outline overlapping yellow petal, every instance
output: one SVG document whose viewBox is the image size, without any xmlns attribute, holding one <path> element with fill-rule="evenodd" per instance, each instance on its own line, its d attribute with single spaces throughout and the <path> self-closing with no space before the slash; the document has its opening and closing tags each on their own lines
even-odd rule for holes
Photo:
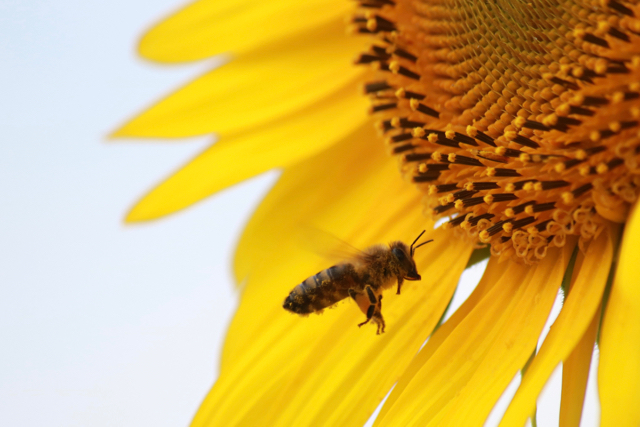
<svg viewBox="0 0 640 427">
<path fill-rule="evenodd" d="M 288 166 L 325 149 L 347 135 L 367 121 L 362 98 L 348 87 L 344 87 L 340 92 L 331 95 L 312 108 L 300 111 L 289 116 L 286 120 L 275 122 L 256 133 L 251 133 L 233 138 L 222 139 L 206 150 L 141 199 L 129 213 L 126 221 L 140 221 L 158 218 L 189 206 L 218 191 L 270 169 Z"/>
<path fill-rule="evenodd" d="M 299 33 L 321 26 L 332 20 L 342 20 L 354 6 L 342 0 L 312 0 L 302 1 L 281 0 L 277 2 L 268 2 L 252 0 L 200 0 L 173 14 L 147 32 L 141 41 L 139 49 L 141 55 L 149 59 L 164 62 L 177 62 L 197 60 L 225 52 L 243 53 L 283 39 L 303 38 Z"/>
<path fill-rule="evenodd" d="M 614 426 L 640 426 L 640 408 L 638 404 L 640 393 L 640 275 L 638 274 L 640 263 L 640 211 L 637 202 L 630 214 L 623 237 L 618 266 L 606 309 L 600 335 L 600 361 L 598 378 L 601 406 L 601 425 L 605 427 Z"/>
<path fill-rule="evenodd" d="M 569 356 L 563 364 L 562 379 L 562 393 L 560 411 L 559 427 L 579 427 L 582 414 L 594 346 L 600 320 L 601 310 L 601 306 L 595 313 L 589 326 L 578 343 L 574 348 Z"/>
<path fill-rule="evenodd" d="M 363 70 L 350 66 L 355 52 L 363 48 L 363 40 L 345 36 L 342 21 L 335 21 L 317 29 L 300 40 L 294 38 L 276 49 L 236 59 L 210 72 L 181 88 L 131 120 L 115 132 L 112 136 L 157 137 L 173 138 L 200 135 L 215 132 L 224 136 L 230 136 L 277 120 L 309 107 L 322 108 L 316 104 L 342 88 L 349 82 L 354 93 L 358 90 L 354 80 L 363 74 Z M 309 132 L 314 131 L 314 126 L 309 126 Z M 360 107 L 359 112 L 365 111 L 365 107 Z M 315 127 L 323 123 L 316 122 Z"/>
<path fill-rule="evenodd" d="M 590 242 L 585 254 L 578 254 L 585 259 L 577 267 L 570 290 L 558 317 L 552 326 L 539 351 L 524 375 L 520 386 L 502 420 L 501 425 L 508 426 L 523 425 L 534 411 L 537 398 L 550 375 L 560 362 L 566 359 L 583 335 L 591 322 L 600 304 L 607 280 L 617 239 L 618 227 L 611 226 L 608 232 L 601 233 L 599 237 Z"/>
<path fill-rule="evenodd" d="M 526 362 L 535 345 L 550 310 L 569 258 L 572 247 L 567 247 L 550 254 L 536 267 L 526 267 L 513 262 L 500 267 L 507 270 L 471 311 L 438 347 L 416 373 L 407 371 L 406 375 L 412 377 L 404 389 L 395 388 L 393 392 L 401 394 L 377 425 L 442 425 L 446 418 L 446 425 L 478 425 L 483 423 L 497 400 L 513 377 Z"/>
<path fill-rule="evenodd" d="M 129 221 L 154 219 L 182 209 L 226 187 L 278 166 L 286 169 L 280 181 L 263 202 L 244 233 L 235 262 L 235 276 L 244 288 L 241 304 L 231 326 L 223 354 L 220 378 L 198 412 L 193 425 L 361 425 L 393 384 L 398 380 L 375 425 L 480 425 L 534 349 L 549 312 L 575 242 L 569 239 L 563 249 L 551 249 L 547 257 L 534 267 L 491 260 L 480 285 L 458 311 L 433 336 L 415 358 L 415 354 L 444 311 L 472 248 L 462 240 L 451 240 L 444 230 L 432 231 L 433 221 L 425 220 L 417 208 L 419 197 L 398 177 L 395 164 L 382 153 L 370 123 L 365 123 L 366 102 L 354 91 L 365 72 L 348 66 L 369 40 L 345 36 L 343 18 L 352 6 L 343 0 L 260 2 L 253 0 L 198 0 L 150 30 L 141 41 L 140 52 L 149 59 L 166 62 L 191 61 L 229 52 L 237 59 L 183 87 L 123 126 L 113 135 L 172 138 L 217 133 L 223 138 L 151 192 L 130 212 Z M 378 338 L 371 327 L 355 328 L 364 317 L 351 301 L 306 320 L 285 312 L 280 304 L 290 289 L 306 277 L 329 266 L 299 243 L 307 226 L 323 229 L 359 247 L 394 239 L 410 240 L 425 227 L 435 242 L 421 249 L 416 257 L 423 282 L 404 285 L 403 295 L 386 294 L 382 310 L 387 322 L 387 333 Z M 560 314 L 524 378 L 501 424 L 520 426 L 533 411 L 538 394 L 554 368 L 565 360 L 561 426 L 578 426 L 601 299 L 616 245 L 613 232 L 598 235 L 578 261 L 571 290 Z M 640 393 L 640 282 L 635 271 L 640 261 L 640 213 L 634 212 L 625 236 L 620 263 L 602 328 L 601 387 L 603 425 L 640 425 L 640 407 L 634 403 Z M 414 62 L 396 45 L 403 26 L 430 26 L 415 20 L 414 12 L 400 6 L 398 25 L 383 18 L 360 14 L 355 22 L 366 32 L 391 27 L 385 39 L 391 49 L 378 58 L 382 69 L 414 81 L 413 72 L 396 63 L 385 63 L 387 56 L 423 67 L 422 58 Z M 623 221 L 626 211 L 595 205 L 603 218 Z M 627 6 L 608 6 L 624 15 Z M 392 93 L 374 93 L 385 100 Z M 486 117 L 491 128 L 495 114 Z M 422 39 L 408 45 L 422 47 Z"/>
<path fill-rule="evenodd" d="M 506 270 L 495 260 L 490 260 L 481 280 L 472 293 L 465 301 L 452 315 L 429 339 L 427 343 L 417 356 L 411 362 L 394 388 L 394 391 L 390 394 L 378 415 L 377 420 L 378 425 L 392 407 L 397 399 L 401 396 L 401 390 L 405 389 L 414 376 L 439 347 L 456 328 L 477 305 L 483 298 L 498 282 Z"/>
<path fill-rule="evenodd" d="M 411 208 L 419 200 L 411 187 L 397 176 L 395 163 L 378 150 L 371 149 L 374 133 L 367 125 L 344 141 L 313 159 L 287 169 L 279 182 L 262 204 L 248 227 L 239 247 L 236 266 L 237 275 L 247 280 L 241 303 L 231 326 L 223 354 L 220 377 L 198 413 L 193 425 L 358 425 L 364 422 L 395 381 L 431 331 L 448 302 L 471 251 L 463 242 L 449 240 L 443 231 L 431 232 L 435 242 L 420 249 L 416 256 L 419 270 L 429 268 L 429 275 L 420 282 L 407 284 L 401 295 L 385 294 L 383 313 L 387 322 L 387 333 L 377 337 L 372 327 L 357 328 L 356 324 L 363 320 L 363 315 L 349 300 L 318 316 L 303 318 L 285 312 L 281 307 L 282 301 L 291 288 L 308 276 L 330 265 L 321 265 L 317 256 L 302 249 L 296 231 L 306 224 L 315 226 L 337 235 L 360 247 L 393 239 L 409 240 L 431 224 Z M 305 191 L 313 182 L 314 192 Z"/>
</svg>

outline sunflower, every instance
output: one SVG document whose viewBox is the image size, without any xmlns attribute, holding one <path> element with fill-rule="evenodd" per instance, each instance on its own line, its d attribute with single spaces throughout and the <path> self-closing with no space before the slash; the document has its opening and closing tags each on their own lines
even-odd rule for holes
<svg viewBox="0 0 640 427">
<path fill-rule="evenodd" d="M 640 248 L 640 214 L 635 203 L 640 189 L 640 8 L 635 1 L 597 0 L 551 2 L 543 0 L 519 1 L 387 0 L 276 2 L 200 0 L 164 20 L 145 35 L 139 47 L 143 57 L 162 62 L 191 62 L 227 52 L 229 62 L 176 91 L 124 125 L 115 135 L 179 138 L 216 132 L 219 140 L 144 197 L 131 211 L 127 221 L 149 221 L 180 210 L 222 189 L 275 167 L 283 173 L 250 220 L 238 245 L 234 268 L 242 297 L 224 346 L 219 377 L 194 419 L 195 425 L 362 425 L 388 393 L 374 425 L 481 425 L 514 377 L 523 376 L 501 424 L 521 426 L 535 413 L 536 399 L 554 369 L 562 365 L 561 426 L 579 425 L 594 346 L 599 352 L 598 380 L 602 426 L 640 426 Z M 295 284 L 328 265 L 299 246 L 308 225 L 330 232 L 359 248 L 387 240 L 410 240 L 423 228 L 434 242 L 418 250 L 416 261 L 423 280 L 404 285 L 402 294 L 385 298 L 386 334 L 356 327 L 363 315 L 348 302 L 304 319 L 283 311 L 281 302 Z M 490 251 L 491 256 L 481 281 L 466 301 L 440 325 L 464 267 Z M 558 292 L 564 292 L 563 308 L 539 348 L 537 343 Z"/>
</svg>

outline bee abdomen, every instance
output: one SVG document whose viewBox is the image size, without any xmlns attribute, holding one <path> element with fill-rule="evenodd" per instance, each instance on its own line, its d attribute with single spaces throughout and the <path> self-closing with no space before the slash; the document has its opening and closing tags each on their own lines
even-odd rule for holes
<svg viewBox="0 0 640 427">
<path fill-rule="evenodd" d="M 353 282 L 353 277 L 355 270 L 351 264 L 340 264 L 318 272 L 318 273 L 306 279 L 292 290 L 283 303 L 283 307 L 288 310 L 298 314 L 308 314 L 319 311 L 336 303 L 348 296 L 348 290 Z"/>
</svg>

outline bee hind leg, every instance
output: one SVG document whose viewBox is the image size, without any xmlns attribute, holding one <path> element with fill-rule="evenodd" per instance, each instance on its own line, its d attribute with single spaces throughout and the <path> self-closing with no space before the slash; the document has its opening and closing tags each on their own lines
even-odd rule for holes
<svg viewBox="0 0 640 427">
<path fill-rule="evenodd" d="M 362 311 L 366 314 L 367 318 L 364 322 L 357 325 L 360 327 L 372 320 L 377 326 L 377 334 L 384 333 L 385 323 L 381 313 L 381 305 L 382 295 L 376 296 L 371 286 L 367 285 L 365 288 L 365 293 L 361 294 L 356 293 L 353 289 L 349 289 L 349 294 L 358 304 Z"/>
</svg>

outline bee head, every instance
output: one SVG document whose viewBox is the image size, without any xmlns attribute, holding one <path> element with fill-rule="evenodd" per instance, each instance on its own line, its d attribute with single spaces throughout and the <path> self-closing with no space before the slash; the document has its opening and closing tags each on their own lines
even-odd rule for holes
<svg viewBox="0 0 640 427">
<path fill-rule="evenodd" d="M 404 242 L 394 242 L 390 245 L 392 252 L 397 259 L 400 265 L 402 275 L 405 280 L 410 280 L 412 281 L 421 280 L 421 276 L 417 271 L 416 265 L 413 257 L 416 249 L 432 241 L 432 239 L 415 246 L 416 243 L 424 233 L 425 229 L 414 241 L 409 248 Z"/>
</svg>

